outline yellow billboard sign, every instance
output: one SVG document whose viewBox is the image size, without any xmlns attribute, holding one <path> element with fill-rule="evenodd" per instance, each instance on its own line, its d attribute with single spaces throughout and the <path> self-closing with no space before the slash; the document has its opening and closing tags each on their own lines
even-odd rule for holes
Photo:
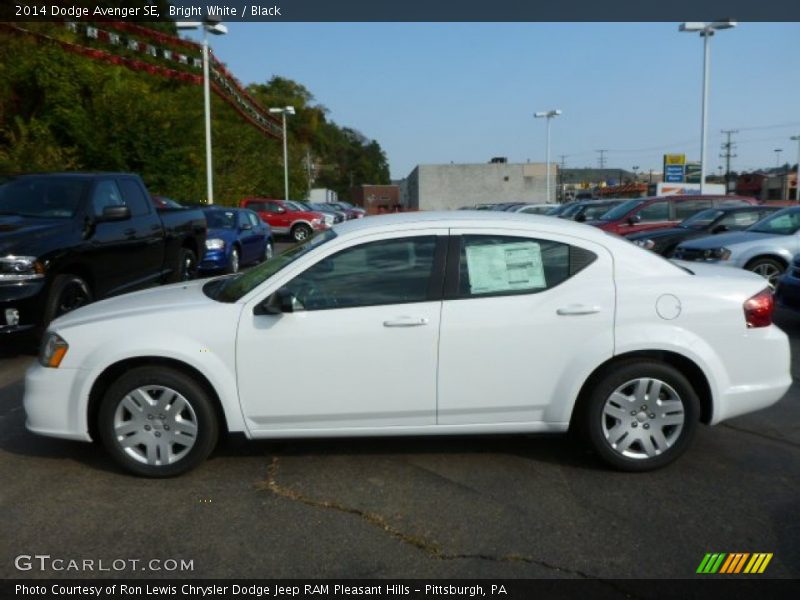
<svg viewBox="0 0 800 600">
<path fill-rule="evenodd" d="M 664 165 L 684 165 L 686 162 L 686 158 L 685 154 L 664 154 Z"/>
</svg>

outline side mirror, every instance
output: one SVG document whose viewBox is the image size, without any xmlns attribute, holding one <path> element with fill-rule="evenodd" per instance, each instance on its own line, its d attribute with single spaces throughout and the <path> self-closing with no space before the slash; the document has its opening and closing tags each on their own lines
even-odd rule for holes
<svg viewBox="0 0 800 600">
<path fill-rule="evenodd" d="M 637 214 L 634 214 L 627 219 L 628 224 L 632 226 L 640 222 L 641 220 L 641 216 Z"/>
<path fill-rule="evenodd" d="M 254 308 L 254 315 L 275 315 L 285 313 L 290 313 L 294 312 L 294 308 L 295 298 L 291 291 L 286 288 L 280 288 L 261 303 Z"/>
<path fill-rule="evenodd" d="M 100 222 L 110 222 L 128 220 L 131 216 L 130 209 L 124 205 L 120 205 L 116 206 L 105 206 L 100 217 L 96 220 Z"/>
<path fill-rule="evenodd" d="M 714 227 L 713 227 L 711 231 L 712 234 L 716 234 L 725 232 L 729 231 L 729 228 L 725 225 L 718 225 Z"/>
<path fill-rule="evenodd" d="M 279 207 L 278 206 L 277 211 L 278 214 L 282 214 L 286 212 L 286 208 L 285 210 L 283 207 Z"/>
<path fill-rule="evenodd" d="M 242 225 L 241 225 L 240 229 L 244 231 L 245 230 L 250 230 L 252 229 L 252 225 L 250 223 L 246 223 Z"/>
<path fill-rule="evenodd" d="M 586 217 L 585 214 L 581 213 L 575 217 L 575 221 L 578 222 L 584 222 L 586 221 Z"/>
</svg>

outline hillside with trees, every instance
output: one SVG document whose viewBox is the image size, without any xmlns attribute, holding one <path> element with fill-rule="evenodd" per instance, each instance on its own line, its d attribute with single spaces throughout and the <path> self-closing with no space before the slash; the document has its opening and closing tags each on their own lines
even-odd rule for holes
<svg viewBox="0 0 800 600">
<path fill-rule="evenodd" d="M 21 24 L 23 30 L 0 29 L 0 173 L 63 170 L 133 171 L 140 174 L 153 192 L 187 202 L 200 202 L 205 200 L 205 148 L 202 85 L 104 62 L 66 50 L 59 42 L 107 49 L 102 43 L 56 24 Z M 285 78 L 273 77 L 265 83 L 249 85 L 246 90 L 262 107 L 294 105 L 298 114 L 289 120 L 290 186 L 294 199 L 306 196 L 312 174 L 312 187 L 329 187 L 346 199 L 350 185 L 389 182 L 388 161 L 379 144 L 351 128 L 338 126 L 305 86 Z M 282 144 L 279 136 L 264 134 L 217 94 L 212 92 L 212 124 L 215 201 L 220 204 L 235 204 L 241 198 L 252 194 L 283 198 Z M 111 50 L 124 56 L 127 49 L 117 46 Z M 143 57 L 156 64 L 156 58 Z"/>
</svg>

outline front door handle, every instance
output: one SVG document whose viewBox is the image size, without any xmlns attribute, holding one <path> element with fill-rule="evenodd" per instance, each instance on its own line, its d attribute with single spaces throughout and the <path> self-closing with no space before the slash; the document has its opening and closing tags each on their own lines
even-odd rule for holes
<svg viewBox="0 0 800 600">
<path fill-rule="evenodd" d="M 386 327 L 412 327 L 423 326 L 428 324 L 428 319 L 426 318 L 398 317 L 400 318 L 384 321 L 383 324 Z"/>
<path fill-rule="evenodd" d="M 569 306 L 560 308 L 556 311 L 558 315 L 565 316 L 574 316 L 595 314 L 601 311 L 601 308 L 597 306 L 579 305 L 571 305 Z"/>
</svg>

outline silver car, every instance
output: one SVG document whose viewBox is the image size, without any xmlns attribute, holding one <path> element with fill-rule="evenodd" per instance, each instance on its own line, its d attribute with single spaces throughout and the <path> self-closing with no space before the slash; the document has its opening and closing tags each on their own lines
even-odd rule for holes
<svg viewBox="0 0 800 600">
<path fill-rule="evenodd" d="M 778 279 L 791 263 L 792 257 L 800 251 L 800 206 L 781 210 L 759 221 L 743 231 L 695 239 L 679 244 L 672 258 L 687 261 L 698 261 L 747 269 L 763 276 L 774 289 Z"/>
</svg>

